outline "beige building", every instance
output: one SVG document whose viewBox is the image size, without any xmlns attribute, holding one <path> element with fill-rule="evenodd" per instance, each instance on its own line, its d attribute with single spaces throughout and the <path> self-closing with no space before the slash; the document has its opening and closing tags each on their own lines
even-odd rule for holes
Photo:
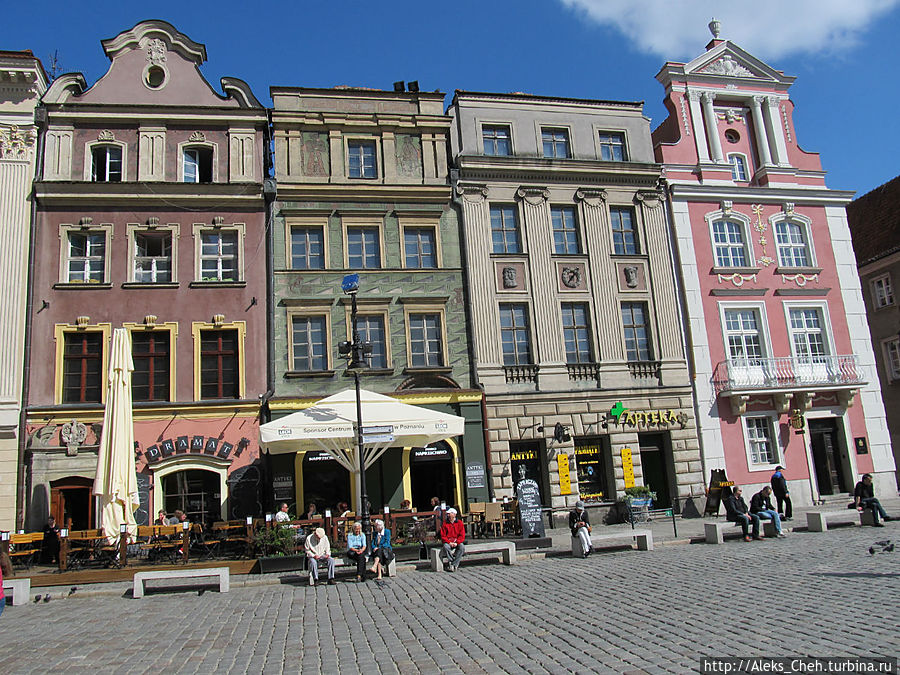
<svg viewBox="0 0 900 675">
<path fill-rule="evenodd" d="M 454 120 L 452 142 L 456 195 L 462 213 L 471 326 L 478 379 L 486 394 L 493 487 L 496 497 L 511 496 L 521 478 L 537 481 L 544 506 L 563 510 L 579 497 L 596 504 L 612 504 L 630 485 L 647 485 L 657 493 L 657 505 L 682 508 L 687 499 L 704 495 L 704 482 L 669 243 L 665 199 L 659 188 L 660 167 L 653 162 L 649 125 L 641 104 L 457 91 L 449 111 Z"/>
<path fill-rule="evenodd" d="M 28 259 L 32 206 L 32 183 L 35 171 L 35 148 L 37 136 L 34 115 L 36 106 L 47 86 L 47 77 L 39 60 L 29 51 L 0 51 L 0 228 L 5 244 L 5 254 L 0 261 L 0 336 L 0 529 L 11 530 L 17 523 L 17 472 L 19 464 L 19 428 L 22 403 L 23 361 L 28 273 Z"/>
</svg>

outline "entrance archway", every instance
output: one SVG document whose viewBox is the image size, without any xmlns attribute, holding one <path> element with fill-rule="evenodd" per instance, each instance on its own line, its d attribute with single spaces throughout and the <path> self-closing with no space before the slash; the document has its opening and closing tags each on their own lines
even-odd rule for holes
<svg viewBox="0 0 900 675">
<path fill-rule="evenodd" d="M 91 529 L 94 525 L 94 499 L 92 495 L 93 479 L 75 476 L 71 476 L 50 482 L 51 494 L 50 514 L 55 518 L 58 527 L 64 527 L 76 530 Z"/>
</svg>

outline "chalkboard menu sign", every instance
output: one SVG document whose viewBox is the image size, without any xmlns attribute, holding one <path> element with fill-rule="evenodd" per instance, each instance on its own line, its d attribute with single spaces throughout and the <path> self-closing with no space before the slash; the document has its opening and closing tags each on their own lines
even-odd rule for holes
<svg viewBox="0 0 900 675">
<path fill-rule="evenodd" d="M 532 479 L 523 479 L 516 484 L 516 489 L 521 528 L 523 537 L 543 537 L 545 533 L 542 517 L 540 491 L 538 483 Z"/>
<path fill-rule="evenodd" d="M 732 492 L 731 488 L 735 483 L 727 480 L 725 469 L 712 469 L 711 474 L 710 483 L 707 492 L 707 499 L 704 511 L 704 515 L 718 515 L 720 506 L 724 500 L 731 496 Z"/>
<path fill-rule="evenodd" d="M 150 489 L 150 476 L 145 473 L 136 473 L 138 492 L 140 502 L 140 506 L 134 513 L 135 520 L 137 525 L 150 525 L 150 510 L 151 510 L 149 493 Z"/>
</svg>

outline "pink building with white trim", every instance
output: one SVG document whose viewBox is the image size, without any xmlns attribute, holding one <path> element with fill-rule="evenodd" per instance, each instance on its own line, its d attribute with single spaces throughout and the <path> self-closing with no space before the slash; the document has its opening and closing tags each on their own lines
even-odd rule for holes
<svg viewBox="0 0 900 675">
<path fill-rule="evenodd" d="M 795 79 L 774 69 L 730 42 L 717 37 L 718 25 L 713 22 L 714 37 L 704 53 L 688 63 L 667 62 L 656 77 L 664 85 L 669 116 L 652 134 L 657 162 L 664 163 L 694 370 L 696 405 L 706 480 L 714 469 L 726 469 L 727 478 L 752 489 L 768 482 L 776 466 L 783 464 L 795 504 L 808 504 L 815 500 L 844 499 L 863 472 L 874 473 L 877 494 L 895 494 L 894 464 L 845 209 L 853 193 L 827 189 L 818 154 L 804 151 L 798 144 L 788 90 Z"/>
</svg>

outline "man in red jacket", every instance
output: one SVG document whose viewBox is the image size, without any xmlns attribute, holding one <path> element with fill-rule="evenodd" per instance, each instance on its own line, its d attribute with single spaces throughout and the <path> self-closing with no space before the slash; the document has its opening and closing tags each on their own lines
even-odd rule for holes
<svg viewBox="0 0 900 675">
<path fill-rule="evenodd" d="M 449 563 L 448 570 L 451 573 L 456 571 L 465 552 L 464 541 L 465 543 L 465 527 L 461 520 L 457 520 L 457 512 L 453 507 L 446 510 L 447 518 L 440 530 L 440 534 L 443 544 L 443 554 Z"/>
</svg>

